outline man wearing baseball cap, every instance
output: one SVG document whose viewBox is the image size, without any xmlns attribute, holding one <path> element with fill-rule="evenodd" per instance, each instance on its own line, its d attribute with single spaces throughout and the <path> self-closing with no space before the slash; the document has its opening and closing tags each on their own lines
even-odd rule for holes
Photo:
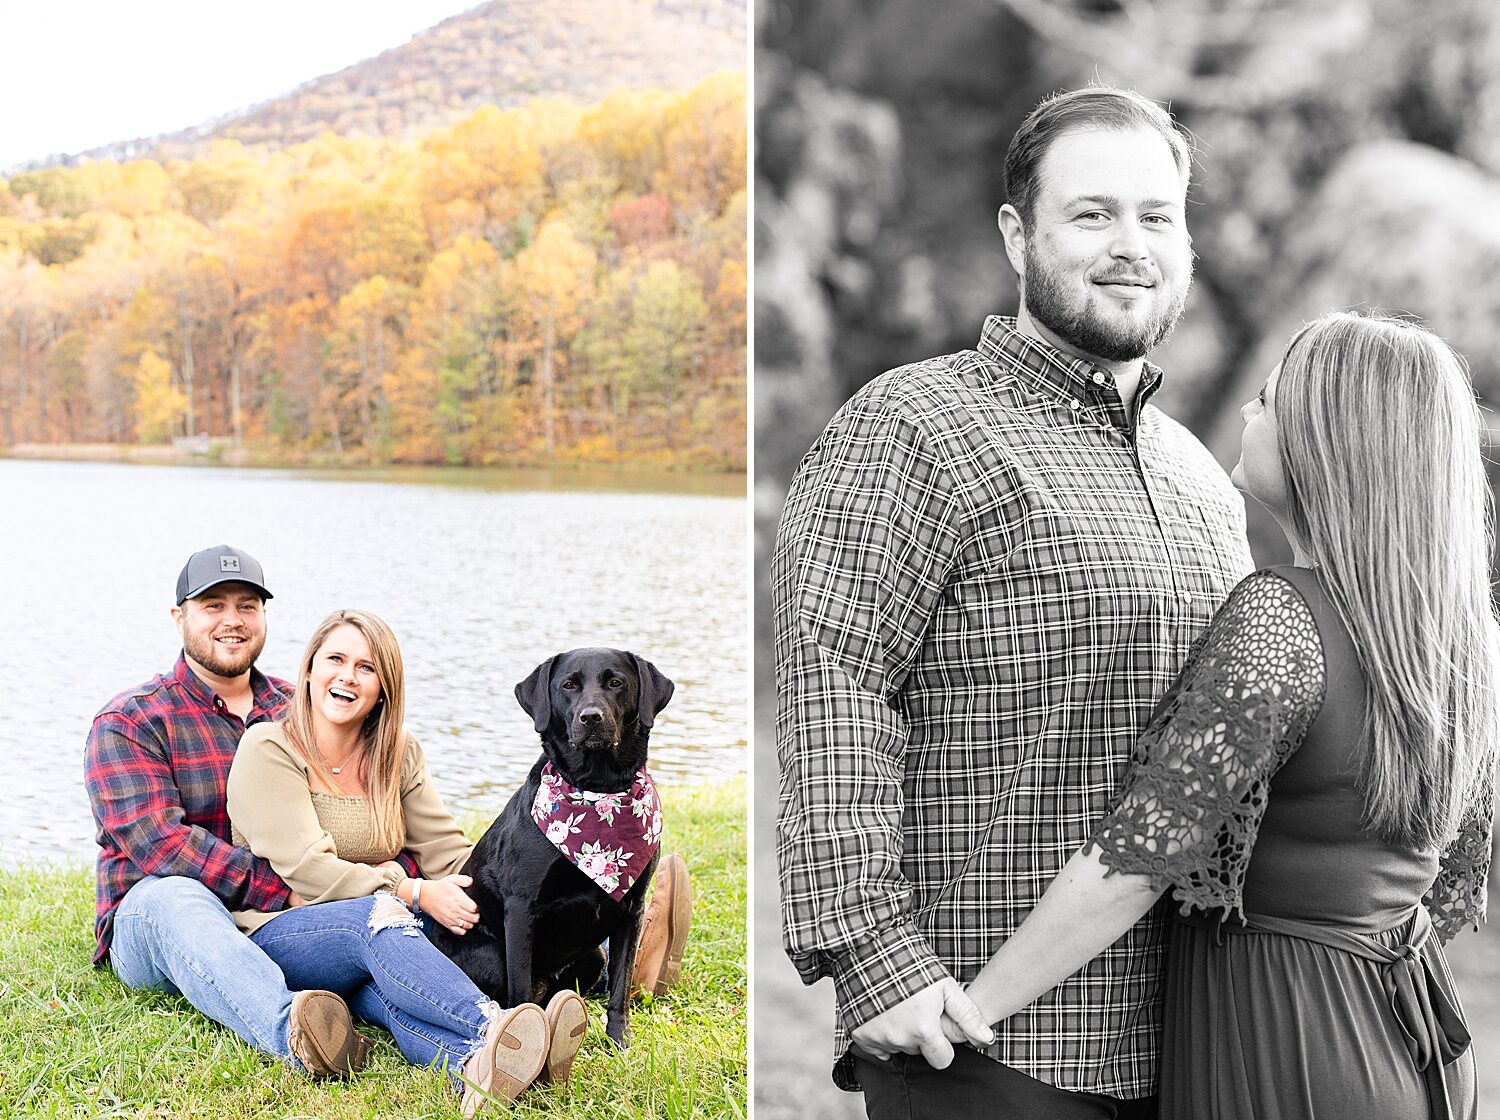
<svg viewBox="0 0 1500 1120">
<path fill-rule="evenodd" d="M 356 1033 L 345 1001 L 330 991 L 288 991 L 281 970 L 235 926 L 230 910 L 275 910 L 300 903 L 265 861 L 231 843 L 224 786 L 237 743 L 247 726 L 281 716 L 292 687 L 253 668 L 266 640 L 265 602 L 272 598 L 259 562 L 238 549 L 223 545 L 193 553 L 178 576 L 172 612 L 183 646 L 173 670 L 114 697 L 95 717 L 88 738 L 85 779 L 97 827 L 96 966 L 108 961 L 125 986 L 183 994 L 196 1008 L 260 1050 L 295 1063 L 314 1076 L 344 1076 L 362 1067 L 366 1042 Z"/>
</svg>

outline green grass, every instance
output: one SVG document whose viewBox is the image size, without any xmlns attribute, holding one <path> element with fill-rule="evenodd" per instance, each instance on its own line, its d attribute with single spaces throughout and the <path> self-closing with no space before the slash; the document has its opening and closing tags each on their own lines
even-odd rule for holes
<svg viewBox="0 0 1500 1120">
<path fill-rule="evenodd" d="M 86 868 L 32 868 L 0 873 L 0 1117 L 45 1117 L 362 1118 L 366 1117 L 457 1118 L 459 1102 L 440 1073 L 408 1067 L 388 1034 L 370 1025 L 359 1028 L 375 1042 L 367 1069 L 352 1082 L 314 1082 L 260 1053 L 196 1012 L 183 999 L 123 988 L 110 971 L 91 968 L 93 874 Z M 661 790 L 667 821 L 663 851 L 681 850 L 689 866 L 694 892 L 693 925 L 684 960 L 682 981 L 662 997 L 633 1004 L 631 1049 L 616 1053 L 603 1032 L 603 1000 L 590 998 L 591 1026 L 567 1086 L 536 1086 L 522 1095 L 508 1116 L 600 1119 L 742 1117 L 746 1116 L 746 783 L 736 778 L 709 785 Z M 485 822 L 474 822 L 469 833 L 476 836 Z"/>
</svg>

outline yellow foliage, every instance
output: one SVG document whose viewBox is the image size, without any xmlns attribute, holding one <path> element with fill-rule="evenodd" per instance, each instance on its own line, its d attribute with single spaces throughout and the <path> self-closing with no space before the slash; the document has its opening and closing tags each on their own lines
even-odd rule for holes
<svg viewBox="0 0 1500 1120">
<path fill-rule="evenodd" d="M 612 95 L 584 116 L 579 126 L 579 137 L 592 147 L 601 161 L 604 170 L 618 181 L 623 194 L 640 195 L 651 192 L 653 176 L 661 163 L 668 108 L 675 100 L 666 93 L 621 93 Z"/>
<path fill-rule="evenodd" d="M 539 323 L 553 325 L 560 335 L 571 334 L 580 304 L 592 294 L 596 255 L 590 247 L 577 241 L 567 221 L 554 218 L 544 224 L 532 244 L 518 255 L 515 262 L 514 280 L 526 299 L 526 311 Z"/>
<path fill-rule="evenodd" d="M 179 432 L 187 410 L 187 400 L 184 394 L 172 384 L 172 366 L 152 349 L 141 353 L 134 376 L 137 439 L 142 443 L 166 443 Z"/>
<path fill-rule="evenodd" d="M 472 204 L 469 213 L 485 222 L 507 224 L 539 206 L 544 193 L 543 163 L 539 152 L 527 132 L 521 111 L 504 112 L 493 106 L 485 106 L 457 126 L 434 133 L 424 145 L 420 176 L 422 195 L 431 208 L 429 215 L 458 200 Z M 447 227 L 445 231 L 449 236 L 462 232 L 484 232 L 473 227 Z"/>
<path fill-rule="evenodd" d="M 92 172 L 93 186 L 98 196 L 97 209 L 129 218 L 138 218 L 160 213 L 166 208 L 170 177 L 160 164 L 149 160 L 137 160 L 121 164 L 110 161 L 85 167 Z"/>
<path fill-rule="evenodd" d="M 746 86 L 743 72 L 710 77 L 683 97 L 668 114 L 668 129 L 664 142 L 662 168 L 655 174 L 656 189 L 672 198 L 680 209 L 712 216 L 721 213 L 735 193 L 746 190 L 748 169 L 746 145 Z"/>
</svg>

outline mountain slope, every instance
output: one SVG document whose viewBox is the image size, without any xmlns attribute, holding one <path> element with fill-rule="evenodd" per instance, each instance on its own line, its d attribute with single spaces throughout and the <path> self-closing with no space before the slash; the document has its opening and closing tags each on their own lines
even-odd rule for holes
<svg viewBox="0 0 1500 1120">
<path fill-rule="evenodd" d="M 249 144 L 287 145 L 313 139 L 327 131 L 345 135 L 400 137 L 415 135 L 464 117 L 483 104 L 513 107 L 540 96 L 592 103 L 621 88 L 685 88 L 712 72 L 746 67 L 746 0 L 491 0 L 375 57 L 311 81 L 285 95 L 189 129 L 152 138 L 117 142 L 68 159 L 126 159 L 141 156 L 191 158 L 213 139 L 230 138 Z"/>
</svg>

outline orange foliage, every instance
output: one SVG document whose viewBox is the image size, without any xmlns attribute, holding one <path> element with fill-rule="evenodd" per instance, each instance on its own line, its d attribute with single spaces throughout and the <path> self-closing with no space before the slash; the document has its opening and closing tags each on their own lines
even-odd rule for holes
<svg viewBox="0 0 1500 1120">
<path fill-rule="evenodd" d="M 260 457 L 357 463 L 397 461 L 502 464 L 624 462 L 744 468 L 745 86 L 743 75 L 719 75 L 684 93 L 621 93 L 588 110 L 552 101 L 509 111 L 487 106 L 455 125 L 400 144 L 334 136 L 278 151 L 223 141 L 193 160 L 106 162 L 23 173 L 0 185 L 0 445 L 66 440 L 123 441 L 199 433 L 229 437 Z"/>
<path fill-rule="evenodd" d="M 623 199 L 610 209 L 609 223 L 622 246 L 641 248 L 652 243 L 666 241 L 671 235 L 673 218 L 671 201 L 660 195 L 648 195 L 643 197 Z"/>
</svg>

